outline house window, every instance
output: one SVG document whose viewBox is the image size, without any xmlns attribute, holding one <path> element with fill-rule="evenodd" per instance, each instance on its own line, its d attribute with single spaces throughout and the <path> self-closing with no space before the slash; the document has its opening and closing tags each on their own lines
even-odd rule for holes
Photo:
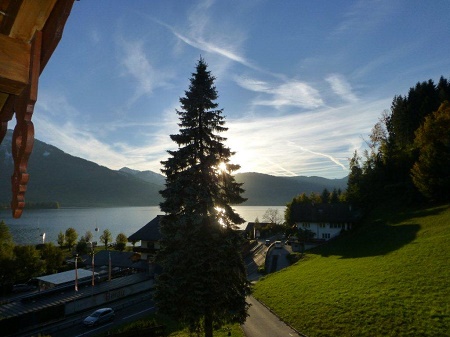
<svg viewBox="0 0 450 337">
<path fill-rule="evenodd" d="M 330 239 L 330 233 L 322 233 L 322 239 Z"/>
<path fill-rule="evenodd" d="M 326 224 L 324 223 L 320 223 L 319 226 L 321 228 L 325 228 L 326 226 Z"/>
<path fill-rule="evenodd" d="M 306 228 L 310 228 L 310 223 L 303 223 L 303 227 Z"/>
</svg>

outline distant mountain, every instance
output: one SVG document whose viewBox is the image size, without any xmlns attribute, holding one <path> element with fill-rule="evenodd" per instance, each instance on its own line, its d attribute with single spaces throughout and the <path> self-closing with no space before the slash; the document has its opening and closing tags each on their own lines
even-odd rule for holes
<svg viewBox="0 0 450 337">
<path fill-rule="evenodd" d="M 164 188 L 165 179 L 163 175 L 150 171 L 139 171 L 125 167 L 116 171 L 87 160 L 68 154 L 53 146 L 35 139 L 34 148 L 29 160 L 28 170 L 30 177 L 26 194 L 26 202 L 32 203 L 57 202 L 63 207 L 104 207 L 127 206 L 156 206 L 162 200 L 159 191 Z M 244 195 L 248 200 L 244 205 L 252 205 L 271 206 L 284 205 L 297 195 L 303 193 L 309 194 L 312 192 L 321 193 L 325 187 L 331 192 L 335 188 L 345 191 L 348 178 L 336 179 L 329 179 L 318 177 L 279 177 L 257 173 L 241 173 L 235 175 L 236 181 L 244 183 L 243 187 L 245 191 Z M 13 169 L 13 163 L 11 153 L 11 140 L 12 132 L 8 131 L 7 135 L 0 147 L 0 204 L 9 204 L 11 197 L 11 186 L 10 179 Z"/>
<path fill-rule="evenodd" d="M 131 175 L 139 179 L 152 183 L 163 186 L 165 183 L 165 177 L 161 174 L 159 174 L 149 170 L 143 171 L 134 170 L 127 167 L 123 167 L 118 171 L 122 173 Z"/>
<path fill-rule="evenodd" d="M 84 159 L 72 156 L 51 145 L 42 142 L 36 139 L 29 161 L 28 170 L 30 177 L 25 197 L 27 202 L 58 202 L 63 207 L 80 207 L 84 206 L 91 207 L 116 206 L 141 206 L 158 205 L 161 200 L 159 192 L 163 186 L 151 182 L 145 181 L 129 174 L 113 170 Z M 0 203 L 9 204 L 11 197 L 11 185 L 10 180 L 13 170 L 13 163 L 11 153 L 11 140 L 12 132 L 8 130 L 8 133 L 0 146 Z"/>
<path fill-rule="evenodd" d="M 318 177 L 295 176 L 293 177 L 280 177 L 257 173 L 240 173 L 235 176 L 237 182 L 244 183 L 243 187 L 245 191 L 243 196 L 248 199 L 245 205 L 284 205 L 292 200 L 296 196 L 303 193 L 310 194 L 311 192 L 320 193 L 326 188 L 331 192 L 335 188 L 345 192 L 347 185 L 347 177 L 340 179 L 329 179 Z"/>
</svg>

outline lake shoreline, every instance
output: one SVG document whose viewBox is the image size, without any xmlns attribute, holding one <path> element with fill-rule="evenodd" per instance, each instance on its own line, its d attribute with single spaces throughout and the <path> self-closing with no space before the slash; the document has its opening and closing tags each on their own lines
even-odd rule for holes
<svg viewBox="0 0 450 337">
<path fill-rule="evenodd" d="M 123 233 L 127 236 L 131 235 L 158 215 L 164 214 L 160 211 L 159 206 L 143 206 L 129 207 L 125 206 L 123 207 L 61 207 L 57 209 L 25 209 L 20 219 L 14 219 L 10 210 L 0 210 L 0 221 L 4 221 L 8 227 L 15 243 L 19 245 L 36 244 L 41 244 L 43 239 L 42 234 L 45 233 L 45 242 L 53 242 L 56 246 L 57 242 L 57 237 L 60 231 L 64 233 L 67 228 L 73 227 L 77 232 L 79 238 L 88 231 L 94 232 L 94 241 L 98 241 L 102 231 L 108 228 L 111 232 L 114 240 L 119 233 Z M 255 206 L 239 205 L 233 207 L 240 216 L 244 218 L 246 222 L 239 228 L 245 228 L 247 222 L 253 222 L 257 218 L 262 221 L 263 216 L 267 209 L 276 209 L 283 219 L 285 206 Z M 99 228 L 99 232 L 95 233 L 95 228 Z"/>
</svg>

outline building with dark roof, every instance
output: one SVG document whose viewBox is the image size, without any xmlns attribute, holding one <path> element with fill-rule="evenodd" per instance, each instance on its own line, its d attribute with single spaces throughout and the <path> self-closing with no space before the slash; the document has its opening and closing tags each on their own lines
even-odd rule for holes
<svg viewBox="0 0 450 337">
<path fill-rule="evenodd" d="M 306 203 L 304 204 L 293 204 L 291 207 L 291 216 L 298 229 L 310 230 L 315 235 L 313 239 L 328 240 L 339 235 L 344 230 L 350 230 L 357 221 L 359 219 L 360 213 L 352 209 L 351 205 L 343 203 L 325 204 Z"/>
<path fill-rule="evenodd" d="M 249 239 L 259 239 L 261 236 L 261 228 L 264 227 L 270 226 L 275 224 L 267 222 L 248 222 L 244 232 L 245 233 L 245 237 Z"/>
<path fill-rule="evenodd" d="M 134 243 L 140 241 L 141 245 L 138 247 L 134 247 L 133 251 L 141 254 L 141 260 L 152 261 L 155 253 L 160 249 L 160 241 L 162 237 L 160 230 L 160 221 L 163 215 L 157 215 L 156 217 L 136 232 L 128 237 L 128 241 Z"/>
</svg>

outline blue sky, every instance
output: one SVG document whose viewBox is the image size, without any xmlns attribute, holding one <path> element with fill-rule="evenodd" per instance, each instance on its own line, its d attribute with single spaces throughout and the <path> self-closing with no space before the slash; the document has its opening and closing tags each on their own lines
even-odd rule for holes
<svg viewBox="0 0 450 337">
<path fill-rule="evenodd" d="M 40 78 L 38 100 L 33 117 L 36 138 L 58 147 L 68 153 L 114 169 L 126 166 L 133 169 L 160 172 L 160 161 L 168 158 L 167 150 L 176 148 L 169 135 L 178 132 L 176 109 L 180 107 L 179 100 L 188 88 L 191 75 L 200 56 L 204 58 L 216 80 L 219 107 L 224 109 L 228 131 L 222 135 L 227 138 L 227 145 L 236 153 L 231 162 L 242 165 L 240 172 L 257 172 L 280 176 L 302 175 L 340 178 L 348 175 L 348 160 L 355 150 L 362 151 L 369 134 L 384 110 L 389 110 L 394 95 L 405 95 L 416 82 L 450 76 L 450 0 L 419 1 L 381 0 L 377 1 L 227 0 L 185 1 L 149 0 L 82 0 L 75 2 L 65 28 L 63 38 Z"/>
</svg>

